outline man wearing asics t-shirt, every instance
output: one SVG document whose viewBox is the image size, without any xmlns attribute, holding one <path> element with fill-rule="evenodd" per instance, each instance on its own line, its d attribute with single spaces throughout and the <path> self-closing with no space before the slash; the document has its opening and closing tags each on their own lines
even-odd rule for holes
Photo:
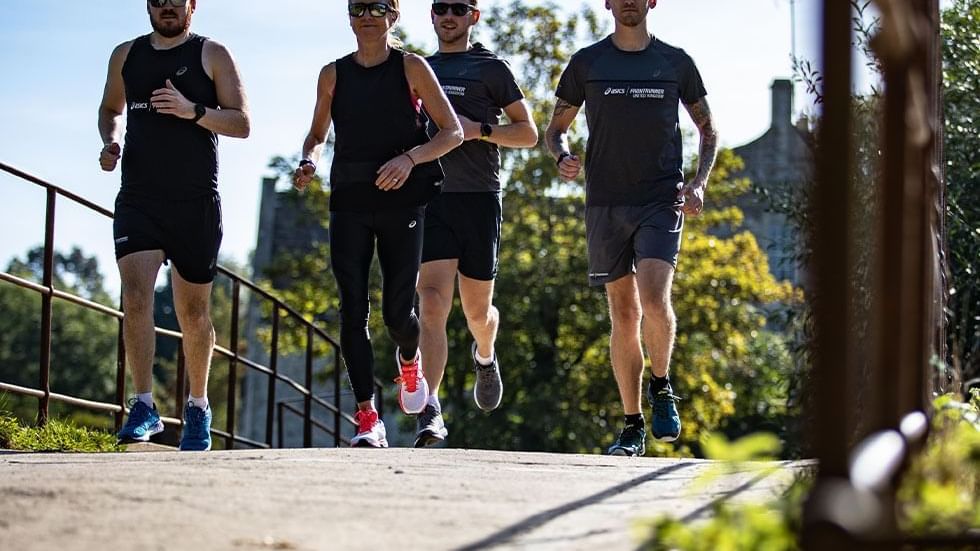
<svg viewBox="0 0 980 551">
<path fill-rule="evenodd" d="M 581 106 L 585 105 L 589 133 L 586 154 L 586 222 L 590 285 L 606 287 L 611 321 L 611 361 L 626 415 L 625 426 L 608 452 L 612 455 L 642 455 L 645 450 L 645 424 L 640 407 L 645 347 L 650 358 L 652 375 L 647 394 L 652 406 L 651 434 L 658 441 L 674 441 L 680 436 L 680 422 L 668 376 L 676 322 L 670 299 L 671 283 L 680 246 L 684 215 L 698 216 L 702 209 L 705 190 L 717 150 L 717 136 L 705 98 L 706 93 L 697 67 L 686 53 L 651 36 L 647 28 L 647 14 L 657 5 L 657 0 L 605 0 L 615 20 L 615 33 L 573 55 L 559 82 L 555 110 L 546 134 L 547 144 L 558 164 L 561 177 L 574 180 L 582 167 L 578 154 L 570 150 L 566 135 Z M 681 137 L 678 122 L 679 102 L 684 105 L 700 132 L 699 166 L 692 182 L 683 183 Z"/>
<path fill-rule="evenodd" d="M 197 0 L 147 0 L 147 8 L 153 32 L 117 46 L 111 54 L 104 94 L 99 110 L 98 127 L 104 145 L 99 160 L 103 171 L 113 171 L 122 157 L 122 185 L 116 200 L 113 232 L 123 295 L 125 351 L 137 396 L 131 401 L 128 419 L 118 436 L 122 442 L 145 441 L 164 428 L 152 397 L 152 372 L 155 344 L 153 312 L 154 286 L 161 264 L 171 262 L 175 310 L 183 336 L 182 342 L 190 388 L 179 449 L 203 452 L 211 448 L 210 425 L 212 420 L 206 389 L 215 336 L 208 308 L 222 234 L 220 201 L 217 189 L 217 135 L 247 138 L 249 123 L 244 93 L 234 61 L 225 46 L 189 31 Z M 119 143 L 124 110 L 126 115 L 125 149 Z"/>
<path fill-rule="evenodd" d="M 507 63 L 480 44 L 470 42 L 471 28 L 481 19 L 477 0 L 453 0 L 448 2 L 436 1 L 431 6 L 432 22 L 439 41 L 439 52 L 427 58 L 463 127 L 465 142 L 440 159 L 445 175 L 442 193 L 430 202 L 426 209 L 422 263 L 418 285 L 420 301 L 421 347 L 430 394 L 425 410 L 418 416 L 416 446 L 421 447 L 443 441 L 448 434 L 443 421 L 438 395 L 448 356 L 447 325 L 457 278 L 462 306 L 473 341 L 470 350 L 476 374 L 474 396 L 478 408 L 488 411 L 498 408 L 502 395 L 502 382 L 494 347 L 501 316 L 492 301 L 500 241 L 501 211 L 499 147 L 533 147 L 537 142 L 537 132 L 522 94 Z M 509 119 L 509 124 L 499 124 L 502 113 Z"/>
</svg>

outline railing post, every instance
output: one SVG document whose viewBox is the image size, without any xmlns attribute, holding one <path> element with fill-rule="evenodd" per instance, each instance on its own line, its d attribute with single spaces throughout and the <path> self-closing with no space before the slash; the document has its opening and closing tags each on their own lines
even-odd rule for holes
<svg viewBox="0 0 980 551">
<path fill-rule="evenodd" d="M 341 399 L 341 352 L 339 347 L 334 347 L 334 404 L 337 410 L 334 416 L 334 446 L 339 448 L 341 440 Z"/>
<path fill-rule="evenodd" d="M 283 407 L 283 403 L 279 402 L 281 403 L 276 404 L 277 414 L 277 430 L 278 448 L 282 449 L 284 446 L 284 438 Z"/>
<path fill-rule="evenodd" d="M 43 426 L 47 423 L 50 397 L 50 359 L 52 328 L 52 314 L 54 255 L 54 240 L 56 191 L 48 187 L 46 203 L 45 237 L 42 282 L 47 291 L 42 296 L 41 329 L 39 387 L 44 393 L 43 397 L 39 398 L 38 425 Z"/>
<path fill-rule="evenodd" d="M 806 503 L 803 539 L 808 550 L 834 549 L 840 542 L 835 531 L 827 529 L 823 496 L 825 487 L 833 487 L 834 481 L 847 478 L 847 447 L 850 430 L 849 408 L 841 405 L 851 403 L 846 396 L 852 366 L 848 330 L 850 326 L 849 289 L 850 262 L 849 217 L 852 172 L 851 123 L 851 63 L 852 9 L 847 0 L 823 0 L 822 74 L 824 79 L 824 104 L 818 139 L 816 182 L 812 207 L 815 239 L 812 265 L 816 276 L 816 297 L 814 304 L 816 335 L 813 409 L 808 416 L 814 425 L 812 444 L 819 462 L 817 482 Z"/>
<path fill-rule="evenodd" d="M 312 446 L 312 422 L 311 424 L 312 408 L 313 378 L 312 379 L 313 367 L 313 339 L 314 333 L 312 324 L 307 324 L 307 340 L 306 355 L 305 378 L 305 385 L 307 392 L 304 397 L 304 429 L 303 433 L 304 447 L 308 448 Z"/>
<path fill-rule="evenodd" d="M 121 407 L 120 411 L 114 414 L 114 421 L 115 431 L 118 432 L 122 427 L 125 418 L 126 396 L 125 392 L 126 384 L 126 357 L 124 339 L 124 319 L 118 319 L 119 328 L 117 338 L 117 359 L 116 390 L 115 401 Z M 123 311 L 122 301 L 120 301 L 120 311 Z"/>
<path fill-rule="evenodd" d="M 267 401 L 266 434 L 266 442 L 271 448 L 273 441 L 273 427 L 275 411 L 275 403 L 276 387 L 278 383 L 278 355 L 280 314 L 278 305 L 273 303 L 271 344 L 270 357 L 270 368 L 272 372 L 269 378 Z"/>
<path fill-rule="evenodd" d="M 234 449 L 235 425 L 236 417 L 235 412 L 237 399 L 237 364 L 239 333 L 239 313 L 240 291 L 240 282 L 237 278 L 233 278 L 232 289 L 232 300 L 230 348 L 232 355 L 229 359 L 229 372 L 227 406 L 227 423 L 226 430 L 228 434 L 226 445 L 227 449 Z"/>
</svg>

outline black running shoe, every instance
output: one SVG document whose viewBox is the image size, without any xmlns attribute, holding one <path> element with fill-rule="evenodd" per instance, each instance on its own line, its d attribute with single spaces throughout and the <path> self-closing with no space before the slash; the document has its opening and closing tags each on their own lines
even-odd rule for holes
<svg viewBox="0 0 980 551">
<path fill-rule="evenodd" d="M 427 404 L 422 413 L 417 415 L 417 436 L 414 445 L 415 448 L 420 448 L 434 445 L 445 440 L 448 435 L 441 412 L 431 405 Z"/>
<path fill-rule="evenodd" d="M 474 385 L 473 394 L 475 402 L 480 409 L 486 411 L 491 411 L 495 409 L 500 405 L 502 397 L 502 381 L 498 361 L 495 353 L 492 364 L 485 366 L 476 361 L 477 344 L 474 342 L 471 349 L 471 353 L 476 374 L 476 380 Z"/>
<path fill-rule="evenodd" d="M 645 452 L 645 429 L 641 426 L 627 425 L 622 431 L 614 444 L 608 448 L 607 454 L 614 456 L 642 456 Z"/>
</svg>

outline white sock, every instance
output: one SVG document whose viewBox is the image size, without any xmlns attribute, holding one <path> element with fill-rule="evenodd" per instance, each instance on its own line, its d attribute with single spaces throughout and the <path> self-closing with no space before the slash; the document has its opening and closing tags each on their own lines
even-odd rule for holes
<svg viewBox="0 0 980 551">
<path fill-rule="evenodd" d="M 188 399 L 188 403 L 194 406 L 202 409 L 207 410 L 209 406 L 209 401 L 207 396 L 201 397 L 196 397 L 189 395 Z"/>
<path fill-rule="evenodd" d="M 147 393 L 137 393 L 137 400 L 143 403 L 152 409 L 154 405 L 152 394 L 152 391 Z"/>
<path fill-rule="evenodd" d="M 429 395 L 427 399 L 427 404 L 433 407 L 437 410 L 441 412 L 441 405 L 439 399 L 437 395 Z"/>
<path fill-rule="evenodd" d="M 477 348 L 474 353 L 475 360 L 480 364 L 484 366 L 492 365 L 494 356 L 494 351 L 495 350 L 491 349 L 491 353 L 489 357 L 485 357 L 481 356 Z"/>
</svg>

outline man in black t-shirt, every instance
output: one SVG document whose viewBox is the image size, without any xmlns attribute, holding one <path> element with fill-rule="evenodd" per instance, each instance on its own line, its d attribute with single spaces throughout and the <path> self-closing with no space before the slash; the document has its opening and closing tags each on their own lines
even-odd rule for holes
<svg viewBox="0 0 980 551">
<path fill-rule="evenodd" d="M 98 126 L 103 145 L 99 161 L 103 171 L 113 171 L 122 158 L 122 183 L 116 200 L 113 226 L 116 256 L 122 284 L 125 350 L 136 393 L 126 423 L 118 435 L 121 442 L 146 441 L 164 428 L 152 397 L 154 347 L 155 341 L 153 314 L 154 286 L 161 265 L 169 260 L 173 266 L 171 273 L 176 314 L 181 331 L 190 393 L 186 403 L 180 450 L 203 451 L 211 448 L 210 425 L 212 416 L 207 397 L 207 380 L 214 344 L 214 331 L 208 311 L 222 233 L 220 202 L 217 190 L 217 135 L 247 138 L 250 128 L 244 92 L 236 65 L 225 46 L 189 31 L 197 0 L 148 0 L 146 9 L 154 32 L 118 45 L 110 56 L 108 74 L 98 116 Z M 119 143 L 124 110 L 126 114 L 125 149 Z"/>
<path fill-rule="evenodd" d="M 694 62 L 684 51 L 666 44 L 648 34 L 646 19 L 657 0 L 606 0 L 606 6 L 615 18 L 615 33 L 573 55 L 558 84 L 555 110 L 546 134 L 547 145 L 557 161 L 562 178 L 574 180 L 582 169 L 579 157 L 570 151 L 566 135 L 581 106 L 585 104 L 589 134 L 586 150 L 586 220 L 590 285 L 606 287 L 612 324 L 611 361 L 626 415 L 625 427 L 609 450 L 610 455 L 642 455 L 645 450 L 645 424 L 641 411 L 644 343 L 651 361 L 652 378 L 647 393 L 653 409 L 651 435 L 658 441 L 675 441 L 680 435 L 680 421 L 667 375 L 677 322 L 669 298 L 685 215 L 698 216 L 703 208 L 704 193 L 717 150 L 717 136 L 705 97 L 706 93 Z M 681 137 L 678 120 L 679 102 L 683 104 L 700 131 L 699 167 L 693 181 L 683 184 Z"/>
<path fill-rule="evenodd" d="M 486 411 L 494 410 L 501 401 L 502 383 L 494 348 L 500 317 L 492 302 L 501 228 L 500 161 L 498 147 L 533 147 L 537 141 L 537 133 L 521 91 L 507 63 L 479 44 L 470 42 L 470 30 L 481 19 L 477 0 L 457 0 L 453 2 L 434 2 L 431 7 L 432 22 L 439 41 L 439 51 L 428 59 L 463 127 L 465 143 L 441 158 L 445 178 L 442 191 L 426 208 L 422 265 L 418 285 L 422 326 L 421 347 L 430 394 L 426 408 L 418 417 L 416 446 L 421 447 L 443 441 L 447 435 L 441 414 L 438 393 L 448 355 L 446 324 L 452 306 L 455 283 L 458 277 L 461 302 L 474 342 L 470 348 L 476 375 L 474 395 L 477 406 Z M 508 117 L 510 124 L 499 124 L 502 113 Z"/>
</svg>

